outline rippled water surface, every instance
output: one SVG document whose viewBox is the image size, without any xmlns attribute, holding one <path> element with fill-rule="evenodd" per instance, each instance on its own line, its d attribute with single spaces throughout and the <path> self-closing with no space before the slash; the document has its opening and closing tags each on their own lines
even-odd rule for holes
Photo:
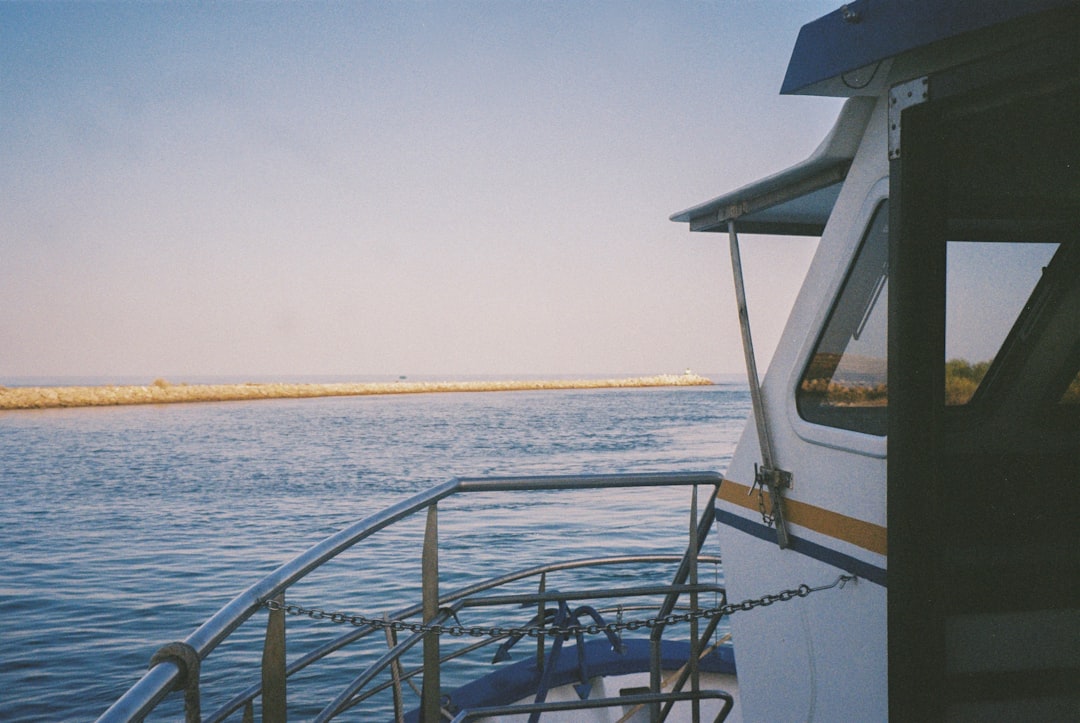
<svg viewBox="0 0 1080 723">
<path fill-rule="evenodd" d="M 450 477 L 724 469 L 750 405 L 743 386 L 721 385 L 691 388 L 447 394 L 33 411 L 0 415 L 0 720 L 90 720 L 100 714 L 141 675 L 154 651 L 168 641 L 181 640 L 222 605 L 263 575 L 333 532 Z M 485 495 L 440 504 L 441 582 L 444 589 L 538 562 L 631 550 L 682 552 L 689 492 L 632 491 L 533 493 L 515 498 Z M 420 519 L 375 535 L 333 567 L 290 590 L 290 601 L 370 614 L 397 609 L 397 601 L 418 602 Z M 213 653 L 204 670 L 204 713 L 236 691 L 248 683 L 258 659 L 258 623 Z M 312 716 L 336 673 L 349 680 L 359 658 L 345 655 L 303 686 L 290 684 L 290 711 L 297 720 Z M 290 651 L 342 631 L 289 622 Z M 160 711 L 164 721 L 181 715 L 179 703 L 171 698 Z M 372 714 L 354 710 L 342 719 L 361 720 Z"/>
</svg>

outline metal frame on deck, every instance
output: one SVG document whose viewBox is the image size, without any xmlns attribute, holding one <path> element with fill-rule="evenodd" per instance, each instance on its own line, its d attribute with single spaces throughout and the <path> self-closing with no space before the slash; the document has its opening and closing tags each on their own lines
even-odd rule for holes
<svg viewBox="0 0 1080 723">
<path fill-rule="evenodd" d="M 508 604 L 543 604 L 555 600 L 666 595 L 661 613 L 671 613 L 681 595 L 721 591 L 717 586 L 696 584 L 699 552 L 713 520 L 713 494 L 699 520 L 697 512 L 696 487 L 702 485 L 718 488 L 723 479 L 717 472 L 688 472 L 608 475 L 475 478 L 456 478 L 409 498 L 336 533 L 285 564 L 241 593 L 180 643 L 169 644 L 201 661 L 260 609 L 270 607 L 261 681 L 241 692 L 205 720 L 219 721 L 244 707 L 246 720 L 253 716 L 252 701 L 262 694 L 264 720 L 285 720 L 285 679 L 315 662 L 377 630 L 374 624 L 360 627 L 286 665 L 285 657 L 284 594 L 289 587 L 369 536 L 424 510 L 428 514 L 425 536 L 420 604 L 398 611 L 394 617 L 399 620 L 422 612 L 425 625 L 444 623 L 464 606 Z M 622 556 L 562 562 L 533 567 L 450 593 L 440 593 L 438 585 L 438 503 L 448 497 L 470 493 L 622 489 L 648 487 L 695 487 L 691 513 L 690 538 L 685 555 L 652 555 Z M 397 644 L 387 627 L 389 649 L 322 711 L 317 720 L 328 720 L 367 697 L 357 693 L 389 668 L 392 680 L 378 687 L 378 691 L 394 685 L 397 714 L 401 718 L 400 682 L 422 673 L 424 682 L 421 706 L 423 721 L 440 719 L 439 669 L 442 663 L 493 641 L 489 639 L 448 656 L 440 656 L 438 634 L 426 629 Z M 143 719 L 175 689 L 193 690 L 198 701 L 198 666 L 175 656 L 156 656 L 150 670 L 98 719 L 101 723 Z M 543 591 L 545 575 L 551 571 L 617 564 L 682 562 L 670 585 L 557 593 Z M 540 592 L 530 595 L 476 597 L 477 593 L 531 576 L 541 576 Z M 646 703 L 719 697 L 730 702 L 730 695 L 701 690 L 692 665 L 692 692 L 662 695 L 658 687 Z M 424 669 L 403 674 L 397 662 L 403 652 L 422 642 L 424 646 Z M 664 624 L 652 624 L 653 665 L 660 665 L 659 647 Z M 197 706 L 187 709 L 188 720 L 202 720 Z M 699 652 L 696 639 L 691 641 L 692 656 Z M 596 707 L 596 702 L 582 701 L 580 708 Z M 542 656 L 543 636 L 538 637 L 538 656 Z M 716 557 L 702 560 L 718 564 Z"/>
</svg>

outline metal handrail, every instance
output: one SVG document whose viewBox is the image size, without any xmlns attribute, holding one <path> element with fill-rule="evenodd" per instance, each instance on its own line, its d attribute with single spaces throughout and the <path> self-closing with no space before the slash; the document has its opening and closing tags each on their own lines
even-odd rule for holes
<svg viewBox="0 0 1080 723">
<path fill-rule="evenodd" d="M 674 563 L 680 562 L 684 556 L 672 554 L 642 554 L 587 558 L 551 563 L 521 570 L 465 587 L 440 596 L 440 607 L 445 607 L 457 601 L 482 592 L 507 585 L 513 582 L 553 572 L 585 568 L 594 568 L 612 565 Z M 333 653 L 374 632 L 374 626 L 361 626 L 308 652 L 288 665 L 286 670 L 287 676 L 291 676 Z M 219 723 L 261 693 L 261 683 L 255 683 L 236 695 L 210 716 L 204 719 L 205 723 Z M 402 620 L 415 616 L 421 611 L 421 603 L 389 613 L 389 618 Z M 717 565 L 721 561 L 718 556 L 702 555 L 698 558 L 700 563 Z M 624 611 L 639 609 L 655 609 L 654 606 L 632 606 L 622 605 Z M 498 638 L 490 638 L 474 647 L 481 647 L 496 642 Z M 601 613 L 613 612 L 615 608 L 600 608 Z M 445 658 L 459 657 L 460 652 Z"/>
<path fill-rule="evenodd" d="M 680 593 L 676 588 L 692 576 L 696 579 L 696 569 L 697 555 L 715 519 L 715 497 L 710 497 L 701 519 L 691 521 L 691 540 L 674 578 L 671 591 L 666 597 L 657 616 L 662 618 L 671 613 L 677 603 Z M 650 634 L 650 687 L 653 693 L 660 693 L 660 645 L 665 626 L 661 623 L 653 628 Z M 651 719 L 662 720 L 667 716 L 661 713 L 658 702 L 654 701 L 651 705 Z M 696 654 L 691 650 L 691 669 L 696 671 Z M 694 511 L 696 515 L 696 495 Z"/>
<path fill-rule="evenodd" d="M 498 642 L 510 636 L 506 634 L 501 636 L 486 638 L 480 641 L 456 650 L 440 658 L 440 663 L 444 663 L 474 652 L 479 649 Z M 344 710 L 365 700 L 393 686 L 393 681 L 387 681 L 371 688 L 363 693 L 358 694 L 349 700 Z M 598 613 L 605 614 L 615 612 L 620 609 L 625 612 L 630 610 L 647 609 L 654 610 L 655 606 L 620 606 L 611 608 L 599 608 Z M 226 713 L 220 710 L 211 718 L 205 719 L 205 723 L 224 720 L 228 715 L 241 707 L 247 700 L 242 700 Z M 400 680 L 407 680 L 423 673 L 423 667 L 419 666 L 402 672 Z M 719 622 L 719 617 L 711 621 L 702 639 L 710 638 L 715 627 Z M 259 693 L 257 685 L 247 691 L 249 698 L 253 698 Z M 680 692 L 677 687 L 671 692 Z"/>
<path fill-rule="evenodd" d="M 624 695 L 617 698 L 604 698 L 574 701 L 564 701 L 545 703 L 522 704 L 510 706 L 495 706 L 479 707 L 458 712 L 450 723 L 461 723 L 476 718 L 531 713 L 554 712 L 566 712 L 580 710 L 590 710 L 618 706 L 634 706 L 706 699 L 718 699 L 725 702 L 713 723 L 720 723 L 725 720 L 734 704 L 733 696 L 725 691 L 715 690 L 702 690 L 695 693 L 657 693 Z"/>
<path fill-rule="evenodd" d="M 723 480 L 718 472 L 692 472 L 471 478 L 455 478 L 408 498 L 335 533 L 265 576 L 224 606 L 183 641 L 202 661 L 226 638 L 271 599 L 319 567 L 373 534 L 453 495 L 460 493 L 633 488 L 706 485 L 718 486 Z M 98 718 L 99 723 L 141 720 L 172 692 L 184 674 L 173 660 L 163 660 L 154 664 L 138 681 Z"/>
<path fill-rule="evenodd" d="M 405 651 L 419 643 L 423 637 L 424 633 L 416 633 L 390 650 L 371 665 L 336 697 L 333 701 L 324 708 L 315 719 L 315 723 L 321 723 L 331 719 L 346 707 L 350 699 L 357 692 L 384 669 L 388 667 Z M 455 611 L 451 610 L 446 610 L 435 618 L 433 622 L 443 622 Z"/>
<path fill-rule="evenodd" d="M 592 568 L 612 565 L 669 563 L 680 562 L 684 555 L 664 554 L 644 554 L 586 558 L 545 564 L 507 574 L 465 587 L 440 596 L 440 607 L 445 607 L 457 601 L 484 591 L 504 586 L 510 583 L 548 573 L 583 568 Z M 374 632 L 374 626 L 362 626 L 322 645 L 290 663 L 286 670 L 287 675 L 291 676 L 331 654 Z M 239 693 L 210 716 L 205 719 L 205 723 L 219 723 L 261 693 L 261 683 L 255 683 Z M 391 619 L 407 619 L 416 615 L 421 611 L 421 603 L 389 613 Z M 707 564 L 719 564 L 720 557 L 701 554 L 699 562 Z M 625 611 L 637 609 L 655 609 L 647 606 L 625 606 L 621 607 Z M 482 647 L 498 640 L 492 638 L 475 647 Z M 600 612 L 609 612 L 615 609 L 605 609 Z M 457 656 L 446 656 L 450 659 Z"/>
</svg>

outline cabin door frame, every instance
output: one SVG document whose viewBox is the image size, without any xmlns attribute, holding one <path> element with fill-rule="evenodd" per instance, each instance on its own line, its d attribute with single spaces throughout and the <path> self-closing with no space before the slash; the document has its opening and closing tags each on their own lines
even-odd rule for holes
<svg viewBox="0 0 1080 723">
<path fill-rule="evenodd" d="M 977 529 L 985 509 L 979 506 L 956 508 L 956 477 L 947 471 L 957 469 L 953 418 L 945 405 L 947 229 L 956 214 L 947 207 L 957 184 L 964 182 L 943 165 L 950 156 L 949 137 L 965 117 L 982 118 L 1000 108 L 1062 93 L 1063 86 L 1080 95 L 1080 61 L 1076 47 L 1076 12 L 1067 16 L 1069 22 L 1033 44 L 1021 46 L 984 61 L 928 75 L 929 99 L 902 110 L 899 149 L 890 159 L 889 310 L 888 383 L 889 399 L 887 488 L 888 564 L 889 719 L 931 721 L 951 719 L 972 702 L 996 697 L 1019 700 L 1057 694 L 1052 676 L 988 677 L 970 684 L 948 671 L 947 628 L 956 601 L 1002 587 L 1005 581 L 973 578 L 958 583 L 954 570 L 945 564 L 946 548 L 955 542 L 958 518 L 967 529 Z M 1068 478 L 1077 475 L 1072 461 L 1055 461 L 1048 468 Z M 1075 548 L 1074 523 L 1060 532 L 1060 545 Z M 965 432 L 975 446 L 993 442 Z M 1080 137 L 1080 116 L 1051 123 L 1074 123 Z M 963 494 L 978 495 L 981 490 L 973 483 Z M 986 148 L 988 163 L 993 163 L 994 148 Z M 1035 486 L 1040 480 L 1019 480 L 1020 484 Z M 1012 690 L 992 690 L 997 681 Z"/>
</svg>

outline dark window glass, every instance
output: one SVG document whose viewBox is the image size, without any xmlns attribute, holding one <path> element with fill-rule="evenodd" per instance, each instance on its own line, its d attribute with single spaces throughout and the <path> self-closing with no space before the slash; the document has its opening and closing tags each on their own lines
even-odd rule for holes
<svg viewBox="0 0 1080 723">
<path fill-rule="evenodd" d="M 1059 401 L 1061 404 L 1076 405 L 1080 405 L 1080 372 L 1078 372 L 1069 385 Z"/>
<path fill-rule="evenodd" d="M 947 249 L 945 403 L 951 406 L 966 405 L 973 397 L 1019 316 L 1027 304 L 1047 265 L 1058 248 L 1057 243 L 1024 243 L 1000 241 L 948 241 Z"/>
<path fill-rule="evenodd" d="M 876 209 L 855 260 L 849 272 L 796 392 L 797 407 L 801 417 L 814 423 L 877 435 L 886 434 L 887 390 L 888 201 Z"/>
</svg>

